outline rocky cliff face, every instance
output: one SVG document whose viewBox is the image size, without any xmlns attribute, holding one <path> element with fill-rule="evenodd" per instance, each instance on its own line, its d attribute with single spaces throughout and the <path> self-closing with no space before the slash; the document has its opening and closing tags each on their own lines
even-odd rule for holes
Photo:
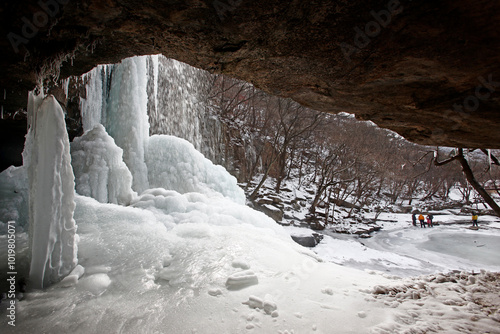
<svg viewBox="0 0 500 334">
<path fill-rule="evenodd" d="M 455 146 L 500 148 L 500 98 L 500 2 L 493 0 L 445 0 L 436 2 L 420 0 L 281 1 L 275 0 L 60 0 L 26 1 L 0 3 L 1 60 L 0 93 L 4 113 L 11 114 L 25 106 L 27 93 L 39 81 L 59 76 L 80 75 L 100 63 L 115 63 L 128 56 L 161 53 L 167 56 L 213 72 L 225 73 L 248 81 L 270 93 L 292 98 L 308 107 L 327 112 L 345 111 L 393 130 L 418 143 Z"/>
</svg>

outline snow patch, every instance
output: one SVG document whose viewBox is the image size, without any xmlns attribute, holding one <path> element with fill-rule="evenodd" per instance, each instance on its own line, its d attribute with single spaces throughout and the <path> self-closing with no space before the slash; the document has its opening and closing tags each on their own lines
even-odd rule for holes
<svg viewBox="0 0 500 334">
<path fill-rule="evenodd" d="M 238 290 L 246 288 L 246 287 L 258 284 L 258 279 L 256 275 L 253 271 L 249 270 L 239 272 L 235 273 L 228 277 L 226 283 L 228 290 Z"/>
</svg>

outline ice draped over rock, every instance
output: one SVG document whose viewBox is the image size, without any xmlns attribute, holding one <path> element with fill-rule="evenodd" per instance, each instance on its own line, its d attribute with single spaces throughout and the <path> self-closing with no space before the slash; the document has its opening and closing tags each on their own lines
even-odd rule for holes
<svg viewBox="0 0 500 334">
<path fill-rule="evenodd" d="M 70 145 L 62 108 L 54 97 L 50 95 L 45 98 L 30 93 L 28 105 L 28 109 L 30 126 L 23 155 L 24 163 L 27 167 L 29 183 L 29 225 L 31 254 L 30 281 L 34 288 L 43 288 L 58 281 L 69 273 L 77 263 L 76 226 L 73 216 L 75 205 L 75 186 L 70 153 Z"/>
<path fill-rule="evenodd" d="M 64 112 L 54 97 L 30 93 L 28 104 L 28 122 L 30 127 L 23 154 L 24 166 L 17 169 L 12 168 L 2 175 L 12 189 L 24 189 L 21 180 L 29 184 L 24 191 L 29 196 L 29 216 L 30 260 L 30 281 L 33 288 L 44 288 L 70 274 L 77 264 L 77 243 L 76 224 L 73 218 L 75 207 L 75 190 L 82 195 L 93 197 L 100 202 L 125 205 L 145 199 L 136 195 L 151 188 L 163 188 L 182 194 L 192 192 L 201 193 L 216 199 L 221 195 L 237 203 L 244 204 L 245 197 L 242 189 L 237 186 L 236 179 L 222 167 L 215 165 L 195 149 L 217 156 L 216 138 L 220 137 L 221 127 L 207 114 L 203 102 L 208 90 L 201 71 L 190 68 L 184 64 L 158 56 L 128 58 L 116 65 L 100 65 L 84 76 L 86 95 L 80 102 L 84 135 L 75 139 L 71 145 L 71 153 Z M 23 200 L 21 196 L 14 208 L 9 207 L 10 216 L 22 223 Z M 152 131 L 171 134 L 150 136 L 149 120 L 155 125 Z M 19 182 L 15 183 L 13 179 L 17 174 Z M 193 141 L 194 145 L 184 139 Z"/>
</svg>

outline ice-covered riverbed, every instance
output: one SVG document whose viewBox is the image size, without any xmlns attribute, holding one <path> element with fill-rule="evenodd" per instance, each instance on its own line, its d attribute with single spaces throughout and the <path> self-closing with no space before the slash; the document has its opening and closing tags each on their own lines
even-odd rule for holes
<svg viewBox="0 0 500 334">
<path fill-rule="evenodd" d="M 369 239 L 360 239 L 354 236 L 342 235 L 325 232 L 325 239 L 315 248 L 315 252 L 325 259 L 332 262 L 361 269 L 379 270 L 393 275 L 404 276 L 410 276 L 455 270 L 473 271 L 477 272 L 481 269 L 493 271 L 500 271 L 500 232 L 498 228 L 499 220 L 494 217 L 481 217 L 480 229 L 476 231 L 468 229 L 469 224 L 455 224 L 468 218 L 463 216 L 443 215 L 437 216 L 435 220 L 439 225 L 432 228 L 423 229 L 411 226 L 408 215 L 396 214 L 385 214 L 380 217 L 385 221 L 383 229 L 375 234 Z"/>
</svg>

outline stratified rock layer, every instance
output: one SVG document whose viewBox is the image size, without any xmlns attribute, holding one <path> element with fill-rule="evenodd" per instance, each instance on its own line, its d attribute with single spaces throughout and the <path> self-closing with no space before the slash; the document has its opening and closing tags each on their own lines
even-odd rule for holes
<svg viewBox="0 0 500 334">
<path fill-rule="evenodd" d="M 408 139 L 419 143 L 455 146 L 500 148 L 500 103 L 498 91 L 500 87 L 500 2 L 493 0 L 445 0 L 436 2 L 419 0 L 280 1 L 266 0 L 181 0 L 43 0 L 0 3 L 1 46 L 2 50 L 0 84 L 4 113 L 12 112 L 25 105 L 28 90 L 33 88 L 38 77 L 80 75 L 100 63 L 115 63 L 128 56 L 159 53 L 213 72 L 224 73 L 246 80 L 273 94 L 290 97 L 308 107 L 327 112 L 346 111 L 396 131 Z"/>
</svg>

